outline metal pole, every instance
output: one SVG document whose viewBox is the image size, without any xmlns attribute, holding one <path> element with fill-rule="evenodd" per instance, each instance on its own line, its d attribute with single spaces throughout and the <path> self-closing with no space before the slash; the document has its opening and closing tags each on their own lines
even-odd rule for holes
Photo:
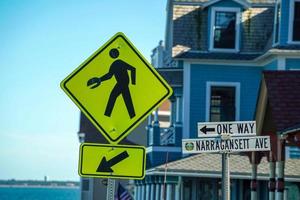
<svg viewBox="0 0 300 200">
<path fill-rule="evenodd" d="M 115 180 L 113 179 L 108 179 L 107 186 L 107 193 L 106 200 L 114 200 L 115 192 Z"/>
<path fill-rule="evenodd" d="M 276 185 L 275 180 L 275 162 L 274 160 L 270 160 L 269 165 L 269 172 L 270 170 L 269 175 L 269 200 L 274 200 L 275 198 L 275 183 Z"/>
<path fill-rule="evenodd" d="M 227 153 L 222 153 L 222 200 L 230 200 L 230 180 L 229 163 L 229 153 L 225 152 Z"/>
<path fill-rule="evenodd" d="M 251 200 L 257 200 L 257 163 L 256 165 L 254 161 L 253 160 L 252 167 L 252 175 L 251 179 L 252 177 L 251 182 Z"/>
</svg>

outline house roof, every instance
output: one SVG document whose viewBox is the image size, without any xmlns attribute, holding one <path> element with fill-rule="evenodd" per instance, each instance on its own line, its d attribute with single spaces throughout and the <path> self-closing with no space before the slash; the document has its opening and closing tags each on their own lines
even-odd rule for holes
<svg viewBox="0 0 300 200">
<path fill-rule="evenodd" d="M 179 67 L 174 68 L 168 67 L 170 68 L 157 68 L 157 70 L 162 77 L 173 87 L 182 87 L 183 85 L 183 68 L 179 68 Z"/>
<path fill-rule="evenodd" d="M 167 164 L 167 175 L 181 176 L 192 177 L 202 177 L 217 178 L 221 178 L 222 174 L 221 158 L 221 154 L 198 154 L 193 156 L 187 157 L 180 160 L 174 161 Z M 247 156 L 243 156 L 239 155 L 231 154 L 229 160 L 230 158 L 230 177 L 238 179 L 251 179 L 251 165 Z M 290 181 L 300 182 L 300 171 L 298 166 L 300 165 L 300 159 L 287 159 L 285 163 L 285 180 Z M 267 180 L 269 177 L 269 165 L 265 156 L 261 161 L 261 162 L 258 166 L 257 170 L 258 180 Z M 165 164 L 164 164 L 148 170 L 147 171 L 147 175 L 160 175 L 164 174 L 165 170 Z"/>
<path fill-rule="evenodd" d="M 191 2 L 189 3 L 175 3 L 173 7 L 173 12 L 172 57 L 175 58 L 181 58 L 204 59 L 208 56 L 214 60 L 217 55 L 220 59 L 233 60 L 248 60 L 255 59 L 260 53 L 261 55 L 272 47 L 272 38 L 274 14 L 274 8 L 260 4 L 263 6 L 251 7 L 241 12 L 241 18 L 243 30 L 240 37 L 242 38 L 239 50 L 242 54 L 232 54 L 219 52 L 215 52 L 210 55 L 208 53 L 210 36 L 208 30 L 210 27 L 209 18 L 210 12 L 206 9 L 200 9 L 206 5 L 204 3 L 200 4 L 190 3 L 194 1 L 179 1 L 182 2 Z M 206 53 L 194 53 L 196 52 L 208 52 Z M 204 2 L 204 0 L 199 0 L 199 2 Z M 252 54 L 250 55 L 241 55 L 243 54 Z M 215 2 L 214 0 L 208 2 Z"/>
<path fill-rule="evenodd" d="M 271 109 L 272 117 L 277 132 L 281 132 L 286 130 L 292 127 L 298 126 L 300 122 L 300 97 L 299 93 L 300 89 L 300 71 L 263 71 L 263 77 L 266 85 L 267 91 L 267 96 L 269 104 Z"/>
</svg>

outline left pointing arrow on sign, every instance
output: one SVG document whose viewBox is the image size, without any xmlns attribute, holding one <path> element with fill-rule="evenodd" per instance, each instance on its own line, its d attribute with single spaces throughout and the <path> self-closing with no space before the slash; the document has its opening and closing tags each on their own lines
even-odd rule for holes
<svg viewBox="0 0 300 200">
<path fill-rule="evenodd" d="M 203 127 L 199 130 L 205 134 L 207 134 L 207 132 L 214 132 L 215 130 L 215 128 L 207 128 L 207 126 L 205 126 Z"/>
<path fill-rule="evenodd" d="M 113 169 L 112 171 L 111 167 L 120 162 L 130 156 L 128 155 L 127 151 L 125 151 L 121 153 L 114 157 L 108 161 L 107 162 L 106 157 L 103 157 L 103 158 L 100 163 L 97 169 L 97 172 L 113 172 Z"/>
</svg>

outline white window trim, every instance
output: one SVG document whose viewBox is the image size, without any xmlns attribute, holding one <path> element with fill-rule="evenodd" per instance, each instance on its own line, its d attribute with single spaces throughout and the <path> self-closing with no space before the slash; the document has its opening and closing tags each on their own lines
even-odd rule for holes
<svg viewBox="0 0 300 200">
<path fill-rule="evenodd" d="M 212 7 L 211 14 L 210 33 L 210 40 L 209 49 L 210 51 L 221 52 L 239 52 L 240 48 L 240 41 L 239 43 L 240 37 L 240 26 L 241 16 L 240 18 L 241 13 L 241 9 L 239 8 L 218 7 L 217 7 Z M 214 49 L 213 43 L 214 45 L 214 33 L 215 19 L 215 15 L 217 11 L 231 12 L 235 12 L 236 14 L 236 31 L 235 44 L 235 48 L 233 49 L 215 48 Z"/>
<path fill-rule="evenodd" d="M 294 12 L 294 8 L 295 2 L 300 2 L 300 0 L 290 0 L 290 4 L 289 17 L 289 25 L 288 32 L 289 30 L 288 37 L 288 43 L 291 44 L 300 44 L 300 41 L 293 41 L 293 28 Z"/>
<path fill-rule="evenodd" d="M 275 13 L 274 17 L 275 17 L 273 24 L 273 28 L 274 32 L 273 37 L 273 47 L 279 44 L 280 43 L 281 31 L 281 22 L 282 6 L 282 0 L 277 0 L 275 4 L 276 4 L 275 9 Z M 278 40 L 275 44 L 275 32 L 277 17 L 278 8 L 278 4 L 280 4 L 280 10 L 281 8 L 278 28 L 277 32 L 278 30 Z"/>
<path fill-rule="evenodd" d="M 210 108 L 211 90 L 212 86 L 216 86 L 231 87 L 235 87 L 236 91 L 235 96 L 235 108 L 236 106 L 235 120 L 238 121 L 240 120 L 240 82 L 212 82 L 208 81 L 207 83 L 206 81 L 206 114 L 205 118 L 208 123 L 210 120 Z"/>
<path fill-rule="evenodd" d="M 183 83 L 184 81 L 183 88 L 183 127 L 182 138 L 185 139 L 190 138 L 190 97 L 191 93 L 190 89 L 191 83 L 191 65 L 190 63 L 185 61 L 184 64 L 184 69 Z"/>
</svg>

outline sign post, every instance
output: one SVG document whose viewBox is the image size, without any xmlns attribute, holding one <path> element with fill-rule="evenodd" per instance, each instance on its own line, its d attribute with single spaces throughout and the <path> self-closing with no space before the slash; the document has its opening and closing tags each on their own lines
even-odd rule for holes
<svg viewBox="0 0 300 200">
<path fill-rule="evenodd" d="M 229 200 L 230 198 L 230 165 L 229 158 L 230 154 L 228 153 L 231 151 L 227 150 L 223 150 L 219 152 L 222 153 L 222 200 Z M 231 138 L 230 134 L 225 134 L 221 136 L 221 138 L 223 141 L 227 141 Z"/>
<path fill-rule="evenodd" d="M 115 180 L 113 179 L 108 178 L 107 187 L 107 189 L 106 200 L 114 200 L 115 198 Z"/>
<path fill-rule="evenodd" d="M 224 152 L 226 153 L 222 153 L 222 200 L 229 200 L 230 198 L 230 177 L 229 154 L 228 152 Z"/>
</svg>

